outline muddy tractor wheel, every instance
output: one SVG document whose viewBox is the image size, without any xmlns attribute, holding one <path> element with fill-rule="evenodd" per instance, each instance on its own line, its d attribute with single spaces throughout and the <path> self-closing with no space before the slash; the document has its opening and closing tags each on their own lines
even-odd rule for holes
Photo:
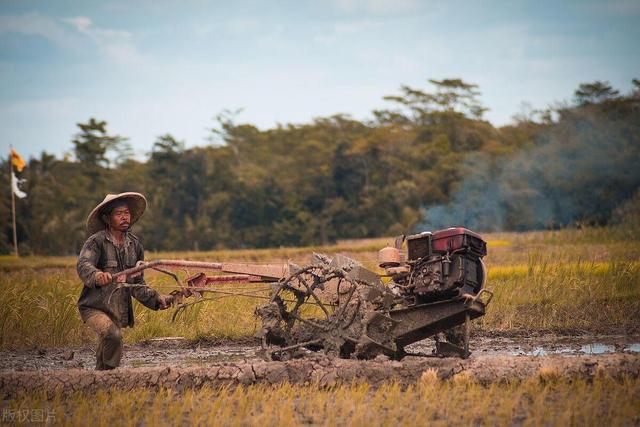
<svg viewBox="0 0 640 427">
<path fill-rule="evenodd" d="M 265 360 L 285 360 L 301 356 L 310 351 L 322 351 L 329 356 L 348 357 L 355 350 L 361 332 L 364 303 L 361 293 L 361 287 L 368 285 L 348 277 L 344 270 L 315 265 L 302 268 L 275 286 L 274 294 L 269 303 L 256 309 L 256 314 L 262 319 L 262 329 L 260 335 L 262 342 L 261 354 Z"/>
</svg>

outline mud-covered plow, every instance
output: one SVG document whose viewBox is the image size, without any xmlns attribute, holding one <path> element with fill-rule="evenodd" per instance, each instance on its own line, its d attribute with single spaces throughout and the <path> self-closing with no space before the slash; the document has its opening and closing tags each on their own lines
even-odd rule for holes
<svg viewBox="0 0 640 427">
<path fill-rule="evenodd" d="M 329 355 L 345 358 L 370 359 L 382 354 L 397 359 L 404 357 L 406 345 L 434 336 L 438 355 L 469 356 L 470 321 L 484 314 L 493 294 L 485 288 L 486 272 L 482 259 L 486 254 L 486 244 L 479 235 L 463 228 L 451 228 L 433 233 L 427 232 L 396 239 L 395 246 L 382 249 L 379 254 L 381 274 L 371 271 L 353 259 L 340 255 L 332 257 L 315 253 L 307 266 L 298 266 L 292 263 L 274 264 L 223 263 L 165 260 L 142 263 L 115 276 L 124 288 L 134 286 L 126 283 L 126 279 L 146 269 L 154 269 L 172 276 L 180 287 L 172 292 L 176 309 L 174 317 L 188 306 L 212 299 L 204 294 L 233 295 L 265 300 L 254 312 L 260 320 L 261 353 L 266 360 L 284 360 L 301 356 L 311 351 L 323 351 Z M 184 282 L 168 268 L 215 270 L 225 274 L 208 275 L 202 272 L 191 276 Z M 258 289 L 241 286 L 249 283 L 268 283 L 269 287 Z M 238 288 L 219 287 L 223 283 L 237 283 Z"/>
</svg>

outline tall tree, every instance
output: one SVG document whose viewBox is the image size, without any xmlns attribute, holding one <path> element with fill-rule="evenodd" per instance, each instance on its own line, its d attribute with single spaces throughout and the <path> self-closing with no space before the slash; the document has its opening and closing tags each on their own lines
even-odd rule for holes
<svg viewBox="0 0 640 427">
<path fill-rule="evenodd" d="M 81 132 L 76 134 L 72 141 L 76 158 L 79 162 L 94 166 L 108 167 L 113 164 L 116 164 L 124 160 L 131 155 L 131 147 L 126 143 L 126 138 L 116 135 L 109 135 L 106 128 L 108 122 L 104 121 L 98 121 L 94 118 L 90 118 L 87 123 L 76 123 Z M 114 155 L 111 159 L 108 154 Z"/>
<path fill-rule="evenodd" d="M 605 101 L 613 99 L 619 96 L 619 91 L 612 88 L 609 82 L 596 81 L 591 83 L 581 83 L 574 93 L 575 100 L 578 105 L 596 104 Z"/>
</svg>

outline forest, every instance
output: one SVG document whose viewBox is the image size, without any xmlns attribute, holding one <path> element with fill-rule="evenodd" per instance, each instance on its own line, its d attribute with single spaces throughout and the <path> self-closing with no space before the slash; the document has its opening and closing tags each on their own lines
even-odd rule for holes
<svg viewBox="0 0 640 427">
<path fill-rule="evenodd" d="M 25 180 L 21 187 L 29 196 L 16 200 L 17 233 L 21 254 L 76 255 L 86 238 L 85 222 L 88 212 L 109 193 L 136 191 L 145 194 L 150 206 L 134 232 L 149 250 L 198 250 L 316 245 L 330 243 L 339 239 L 387 236 L 460 225 L 479 231 L 516 231 L 622 224 L 640 210 L 640 81 L 634 78 L 632 91 L 624 94 L 602 81 L 580 84 L 572 99 L 546 108 L 517 113 L 511 125 L 496 127 L 482 118 L 487 109 L 481 104 L 479 86 L 457 79 L 430 80 L 424 89 L 402 85 L 396 95 L 384 96 L 389 108 L 373 111 L 369 120 L 358 121 L 344 114 L 318 118 L 309 123 L 280 125 L 266 130 L 238 120 L 238 112 L 224 111 L 216 116 L 207 144 L 190 148 L 167 132 L 157 138 L 145 159 L 134 159 L 128 138 L 113 132 L 106 122 L 96 117 L 77 123 L 77 132 L 70 142 L 69 155 L 60 158 L 45 152 L 29 159 L 19 177 Z M 0 253 L 12 253 L 10 163 L 7 156 L 0 163 L 0 214 L 1 222 Z"/>
</svg>

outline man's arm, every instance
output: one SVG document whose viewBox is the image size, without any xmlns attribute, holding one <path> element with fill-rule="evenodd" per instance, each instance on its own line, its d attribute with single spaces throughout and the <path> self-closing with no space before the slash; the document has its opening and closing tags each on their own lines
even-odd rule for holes
<svg viewBox="0 0 640 427">
<path fill-rule="evenodd" d="M 133 284 L 142 285 L 144 286 L 136 286 L 131 288 L 131 295 L 148 308 L 155 310 L 162 308 L 166 308 L 158 292 L 147 286 L 144 279 L 144 272 L 140 272 L 139 275 L 135 276 L 131 281 Z M 144 251 L 142 245 L 137 241 L 136 252 L 138 261 L 144 261 Z"/>
<path fill-rule="evenodd" d="M 94 288 L 100 285 L 96 281 L 96 274 L 101 271 L 96 267 L 99 259 L 99 251 L 97 243 L 94 239 L 89 239 L 84 244 L 77 261 L 77 271 L 78 275 L 86 287 Z"/>
</svg>

